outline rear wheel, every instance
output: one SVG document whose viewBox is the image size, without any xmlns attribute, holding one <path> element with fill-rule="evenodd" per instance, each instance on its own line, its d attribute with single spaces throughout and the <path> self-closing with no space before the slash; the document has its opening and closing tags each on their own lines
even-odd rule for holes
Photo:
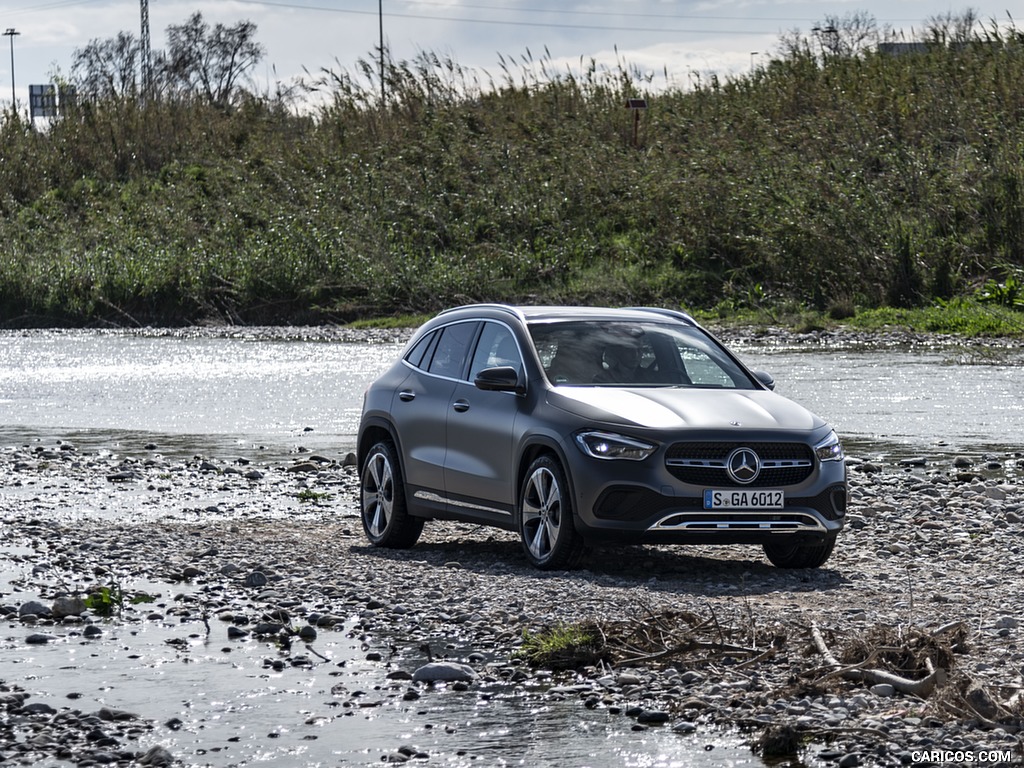
<svg viewBox="0 0 1024 768">
<path fill-rule="evenodd" d="M 834 536 L 815 544 L 795 543 L 788 541 L 765 543 L 763 547 L 765 554 L 771 563 L 777 567 L 790 569 L 795 568 L 818 568 L 827 561 L 834 549 L 836 541 Z"/>
<path fill-rule="evenodd" d="M 543 570 L 553 570 L 571 568 L 577 564 L 583 553 L 584 543 L 574 526 L 572 502 L 564 472 L 558 462 L 549 456 L 541 456 L 531 464 L 520 491 L 518 515 L 518 528 L 524 552 L 532 565 Z"/>
<path fill-rule="evenodd" d="M 410 515 L 407 509 L 403 480 L 393 444 L 388 441 L 381 441 L 373 446 L 367 456 L 361 478 L 361 517 L 364 530 L 370 542 L 376 546 L 391 548 L 407 548 L 414 545 L 422 532 L 424 520 Z"/>
</svg>

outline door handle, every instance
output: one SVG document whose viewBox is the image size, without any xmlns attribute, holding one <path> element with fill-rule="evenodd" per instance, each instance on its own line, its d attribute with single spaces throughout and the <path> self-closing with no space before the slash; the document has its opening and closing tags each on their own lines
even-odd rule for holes
<svg viewBox="0 0 1024 768">
<path fill-rule="evenodd" d="M 403 390 L 398 393 L 398 398 L 404 402 L 409 402 L 415 399 L 415 392 L 408 390 Z"/>
<path fill-rule="evenodd" d="M 469 402 L 463 399 L 455 401 L 452 406 L 455 411 L 460 413 L 465 412 L 469 410 L 470 406 Z"/>
</svg>

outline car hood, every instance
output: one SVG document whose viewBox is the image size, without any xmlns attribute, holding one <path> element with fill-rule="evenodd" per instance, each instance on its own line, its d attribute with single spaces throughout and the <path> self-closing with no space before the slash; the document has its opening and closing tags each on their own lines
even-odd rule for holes
<svg viewBox="0 0 1024 768">
<path fill-rule="evenodd" d="M 548 402 L 553 406 L 576 414 L 591 421 L 656 429 L 773 429 L 808 431 L 825 426 L 825 421 L 793 401 L 771 391 L 674 388 L 565 387 L 554 387 L 548 394 Z"/>
</svg>

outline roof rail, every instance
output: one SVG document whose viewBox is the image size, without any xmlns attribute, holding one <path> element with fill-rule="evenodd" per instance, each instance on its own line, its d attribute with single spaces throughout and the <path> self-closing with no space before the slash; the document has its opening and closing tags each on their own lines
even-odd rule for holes
<svg viewBox="0 0 1024 768">
<path fill-rule="evenodd" d="M 626 309 L 641 311 L 650 312 L 686 322 L 687 323 L 695 326 L 699 325 L 695 319 L 690 315 L 680 310 L 676 310 L 658 307 L 629 307 Z"/>
<path fill-rule="evenodd" d="M 460 310 L 469 309 L 488 309 L 506 312 L 524 321 L 524 317 L 519 309 L 511 305 L 498 303 L 477 303 L 447 308 L 438 313 L 439 316 Z"/>
</svg>

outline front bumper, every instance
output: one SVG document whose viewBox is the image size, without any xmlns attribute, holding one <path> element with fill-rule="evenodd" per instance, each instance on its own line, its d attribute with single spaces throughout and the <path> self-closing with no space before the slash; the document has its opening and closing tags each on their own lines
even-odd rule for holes
<svg viewBox="0 0 1024 768">
<path fill-rule="evenodd" d="M 701 469 L 698 476 L 687 476 L 688 483 L 681 480 L 678 466 L 652 455 L 650 463 L 582 460 L 573 469 L 580 532 L 588 538 L 684 543 L 759 543 L 787 536 L 818 540 L 834 536 L 844 527 L 847 504 L 846 468 L 843 462 L 808 462 L 806 469 L 782 475 L 777 473 L 752 487 L 771 487 L 785 491 L 784 508 L 763 510 L 751 509 L 710 510 L 704 508 L 704 489 L 729 485 L 712 472 Z M 784 476 L 798 481 L 787 484 Z"/>
</svg>

